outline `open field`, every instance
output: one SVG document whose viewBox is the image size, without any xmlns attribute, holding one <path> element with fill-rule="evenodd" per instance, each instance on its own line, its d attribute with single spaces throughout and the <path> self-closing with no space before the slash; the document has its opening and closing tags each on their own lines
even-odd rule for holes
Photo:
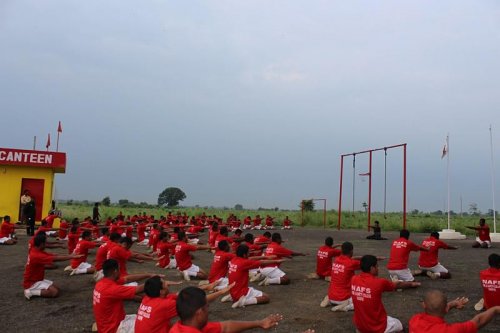
<svg viewBox="0 0 500 333">
<path fill-rule="evenodd" d="M 249 215 L 253 217 L 258 213 L 263 217 L 270 214 L 280 225 L 286 215 L 293 221 L 295 226 L 300 225 L 302 220 L 301 212 L 294 210 L 241 210 L 205 208 L 181 208 L 177 209 L 157 208 L 133 208 L 114 206 L 107 207 L 100 206 L 101 219 L 117 216 L 120 211 L 125 215 L 141 214 L 145 212 L 156 217 L 165 216 L 169 211 L 182 213 L 186 212 L 190 216 L 200 214 L 204 212 L 208 215 L 216 215 L 225 219 L 231 212 L 241 219 Z M 411 214 L 407 213 L 407 228 L 413 232 L 426 232 L 437 231 L 447 228 L 447 215 L 435 215 L 427 213 Z M 387 213 L 385 217 L 383 213 L 372 212 L 371 221 L 379 220 L 383 231 L 393 231 L 400 230 L 402 226 L 402 213 Z M 366 230 L 367 222 L 367 216 L 365 212 L 342 212 L 342 229 L 355 229 Z M 462 233 L 470 236 L 474 235 L 474 231 L 464 228 L 468 225 L 477 225 L 479 220 L 480 216 L 464 216 L 455 215 L 451 217 L 452 228 Z M 70 219 L 76 217 L 81 218 L 92 214 L 92 206 L 79 205 L 58 205 L 65 218 Z M 304 225 L 311 227 L 323 227 L 323 211 L 317 210 L 313 212 L 305 212 L 303 218 Z M 328 228 L 337 228 L 338 215 L 336 211 L 328 210 L 326 216 L 326 224 Z M 485 218 L 493 233 L 492 217 L 486 216 L 481 216 Z"/>
<path fill-rule="evenodd" d="M 210 305 L 210 320 L 222 320 L 235 319 L 239 320 L 260 318 L 270 313 L 281 312 L 285 318 L 275 332 L 300 332 L 308 328 L 313 328 L 318 332 L 354 332 L 352 321 L 352 313 L 333 313 L 327 308 L 320 308 L 319 304 L 326 292 L 328 284 L 321 280 L 306 280 L 304 275 L 315 270 L 315 252 L 326 236 L 331 235 L 339 243 L 347 240 L 352 241 L 355 247 L 355 255 L 372 254 L 388 256 L 391 241 L 370 241 L 365 239 L 366 232 L 350 230 L 325 230 L 317 228 L 305 228 L 282 232 L 286 247 L 310 254 L 305 257 L 297 257 L 291 261 L 283 264 L 283 269 L 293 281 L 289 286 L 277 286 L 255 287 L 271 296 L 271 304 L 252 306 L 241 309 L 231 309 L 230 303 L 215 302 Z M 0 271 L 3 286 L 0 290 L 0 321 L 3 332 L 89 332 L 93 321 L 92 302 L 93 279 L 91 275 L 70 277 L 61 272 L 66 263 L 59 263 L 59 269 L 47 271 L 46 277 L 56 282 L 61 287 L 61 296 L 57 299 L 46 299 L 34 298 L 28 302 L 23 296 L 23 291 L 21 286 L 22 276 L 27 254 L 26 237 L 21 235 L 19 244 L 15 246 L 0 246 Z M 422 284 L 421 288 L 385 294 L 384 301 L 388 314 L 398 318 L 406 325 L 410 317 L 421 310 L 419 303 L 426 289 L 437 288 L 447 292 L 449 299 L 464 295 L 470 298 L 470 303 L 465 309 L 452 311 L 447 318 L 449 322 L 464 321 L 476 314 L 473 308 L 474 303 L 481 297 L 481 287 L 479 282 L 478 271 L 487 267 L 487 257 L 490 253 L 499 252 L 498 248 L 486 249 L 470 249 L 471 238 L 465 241 L 449 241 L 449 244 L 461 247 L 455 251 L 441 251 L 440 259 L 453 275 L 453 279 L 435 281 L 422 277 L 416 277 Z M 155 267 L 150 263 L 129 263 L 130 273 L 147 272 L 165 272 Z M 209 269 L 212 258 L 210 253 L 204 251 L 195 254 L 195 262 L 205 269 Z M 500 318 L 497 318 L 481 332 L 499 332 Z M 127 313 L 136 313 L 139 303 L 129 302 L 125 304 Z M 176 271 L 166 270 L 167 279 L 179 279 Z M 411 239 L 419 243 L 427 234 L 412 234 Z M 417 254 L 412 253 L 410 262 L 411 266 L 416 267 Z M 396 237 L 396 232 L 386 232 L 385 236 L 391 239 Z M 380 267 L 381 276 L 387 277 L 387 269 Z M 134 244 L 133 250 L 146 250 Z M 195 285 L 197 282 L 192 281 L 183 285 Z M 95 255 L 91 255 L 88 260 L 93 262 Z M 182 287 L 175 287 L 172 291 L 177 291 Z M 201 240 L 207 240 L 205 234 Z"/>
</svg>

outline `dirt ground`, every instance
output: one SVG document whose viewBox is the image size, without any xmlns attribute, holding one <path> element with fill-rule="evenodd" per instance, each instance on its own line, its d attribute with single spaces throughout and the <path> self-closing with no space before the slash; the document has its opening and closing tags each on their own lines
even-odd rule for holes
<svg viewBox="0 0 500 333">
<path fill-rule="evenodd" d="M 352 321 L 353 313 L 333 313 L 327 308 L 320 308 L 319 303 L 327 292 L 328 283 L 324 281 L 305 279 L 306 274 L 315 270 L 315 252 L 327 236 L 333 236 L 336 244 L 348 240 L 354 243 L 355 255 L 371 254 L 388 256 L 391 240 L 377 241 L 363 239 L 368 233 L 361 231 L 342 231 L 318 229 L 297 229 L 289 231 L 282 231 L 285 246 L 297 251 L 308 253 L 307 257 L 296 257 L 292 261 L 284 263 L 282 268 L 293 281 L 289 286 L 253 286 L 271 296 L 270 304 L 231 309 L 230 303 L 213 302 L 210 306 L 210 320 L 249 320 L 262 318 L 271 313 L 281 313 L 285 317 L 275 332 L 299 332 L 312 327 L 317 332 L 354 332 Z M 93 322 L 92 301 L 93 280 L 91 275 L 69 277 L 62 270 L 66 263 L 59 263 L 59 269 L 46 271 L 46 278 L 54 281 L 61 289 L 61 296 L 56 299 L 43 299 L 34 297 L 29 301 L 24 298 L 21 283 L 27 255 L 27 237 L 20 234 L 20 242 L 15 246 L 0 246 L 0 273 L 2 286 L 0 290 L 0 332 L 89 332 Z M 426 277 L 416 277 L 423 285 L 419 288 L 400 292 L 386 293 L 383 300 L 388 314 L 401 320 L 407 329 L 408 321 L 413 314 L 420 312 L 420 301 L 425 290 L 435 287 L 446 292 L 449 299 L 464 295 L 470 298 L 470 303 L 464 310 L 454 310 L 447 316 L 448 322 L 463 321 L 473 317 L 476 313 L 473 306 L 481 296 L 478 272 L 487 267 L 487 258 L 490 253 L 499 252 L 498 248 L 486 249 L 471 249 L 472 239 L 464 241 L 447 241 L 451 245 L 455 245 L 461 247 L 455 251 L 440 251 L 440 260 L 452 273 L 452 279 L 433 281 Z M 130 273 L 149 272 L 166 273 L 168 279 L 180 279 L 176 270 L 160 270 L 151 263 L 140 264 L 132 262 L 128 264 Z M 213 255 L 204 251 L 195 254 L 195 262 L 208 272 Z M 500 318 L 497 318 L 481 332 L 500 332 Z M 127 302 L 125 307 L 128 314 L 136 313 L 139 303 Z M 420 243 L 426 235 L 422 234 L 412 234 L 410 240 Z M 410 263 L 412 267 L 416 267 L 417 254 L 412 253 Z M 389 277 L 383 261 L 380 273 L 382 277 Z M 396 233 L 387 233 L 383 235 L 390 239 L 396 238 Z M 134 245 L 133 249 L 145 252 L 145 248 Z M 94 252 L 89 258 L 90 263 L 94 261 Z M 171 288 L 175 291 L 181 290 L 182 286 Z M 196 281 L 182 284 L 197 285 Z M 206 242 L 206 234 L 201 238 Z"/>
</svg>

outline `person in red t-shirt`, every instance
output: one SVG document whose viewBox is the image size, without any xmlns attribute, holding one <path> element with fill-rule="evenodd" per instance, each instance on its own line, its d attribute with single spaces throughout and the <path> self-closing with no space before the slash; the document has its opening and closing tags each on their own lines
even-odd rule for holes
<svg viewBox="0 0 500 333">
<path fill-rule="evenodd" d="M 341 245 L 333 245 L 334 241 L 332 237 L 327 237 L 325 240 L 324 245 L 319 248 L 317 252 L 316 261 L 316 272 L 308 275 L 309 278 L 319 279 L 323 279 L 327 281 L 330 281 L 332 265 L 333 258 L 340 255 L 341 251 L 335 248 Z"/>
<path fill-rule="evenodd" d="M 216 238 L 214 244 L 213 248 L 217 249 L 218 247 L 218 243 L 223 240 L 226 240 L 229 244 L 233 244 L 234 242 L 234 241 L 229 235 L 228 227 L 224 226 L 220 228 L 219 233 Z"/>
<path fill-rule="evenodd" d="M 67 237 L 69 229 L 69 224 L 65 219 L 61 219 L 59 226 L 58 237 L 59 240 L 67 240 Z"/>
<path fill-rule="evenodd" d="M 254 241 L 254 244 L 261 245 L 266 245 L 270 243 L 271 243 L 271 234 L 269 231 L 265 231 L 263 235 L 256 237 Z"/>
<path fill-rule="evenodd" d="M 128 275 L 126 264 L 128 260 L 137 262 L 142 263 L 146 260 L 154 260 L 153 256 L 141 253 L 129 251 L 133 244 L 132 240 L 127 237 L 122 237 L 119 242 L 118 246 L 113 246 L 108 252 L 107 259 L 112 259 L 116 260 L 119 264 L 121 277 L 124 277 Z"/>
<path fill-rule="evenodd" d="M 45 268 L 47 265 L 51 265 L 56 261 L 64 261 L 81 257 L 81 255 L 58 255 L 45 252 L 46 238 L 46 234 L 42 233 L 34 237 L 33 246 L 29 252 L 27 262 L 25 268 L 23 280 L 24 295 L 28 299 L 34 296 L 37 296 L 51 298 L 57 297 L 59 293 L 59 289 L 53 285 L 52 281 L 45 279 Z"/>
<path fill-rule="evenodd" d="M 223 301 L 227 301 L 231 300 L 235 301 L 232 306 L 233 308 L 242 307 L 248 305 L 268 303 L 270 299 L 269 296 L 260 291 L 248 286 L 249 278 L 249 271 L 258 268 L 262 265 L 271 264 L 279 264 L 284 260 L 268 260 L 267 257 L 255 257 L 249 258 L 249 246 L 242 244 L 237 248 L 236 257 L 229 261 L 228 278 L 230 284 L 235 283 L 235 286 L 230 291 L 231 298 L 224 298 Z"/>
<path fill-rule="evenodd" d="M 214 257 L 208 277 L 209 283 L 219 282 L 217 283 L 216 290 L 222 289 L 228 286 L 229 282 L 227 277 L 228 269 L 228 265 L 229 261 L 235 257 L 235 254 L 229 252 L 230 250 L 230 246 L 227 240 L 221 240 L 218 244 L 218 250 L 215 252 Z"/>
<path fill-rule="evenodd" d="M 94 280 L 97 282 L 104 277 L 102 270 L 102 266 L 104 262 L 107 258 L 108 254 L 112 247 L 117 246 L 121 238 L 120 234 L 116 233 L 111 233 L 108 241 L 98 247 L 95 258 L 95 264 L 94 264 L 96 271 L 94 275 Z"/>
<path fill-rule="evenodd" d="M 216 239 L 219 234 L 219 226 L 217 222 L 214 222 L 211 227 L 209 231 L 208 239 L 208 243 L 211 247 L 215 247 L 215 243 Z"/>
<path fill-rule="evenodd" d="M 185 280 L 189 281 L 191 277 L 195 277 L 204 280 L 206 280 L 208 277 L 207 273 L 198 266 L 193 264 L 191 260 L 190 252 L 200 250 L 209 250 L 211 245 L 197 245 L 187 244 L 188 240 L 185 232 L 181 231 L 178 234 L 179 241 L 175 248 L 175 257 L 177 264 L 177 268 L 182 274 Z"/>
<path fill-rule="evenodd" d="M 481 218 L 479 222 L 479 226 L 467 226 L 466 228 L 474 230 L 477 232 L 477 236 L 475 241 L 472 245 L 473 248 L 490 248 L 491 246 L 490 230 L 489 226 L 485 223 L 485 219 Z"/>
<path fill-rule="evenodd" d="M 92 274 L 96 272 L 95 268 L 91 264 L 87 262 L 87 258 L 89 250 L 95 248 L 98 244 L 92 241 L 91 240 L 92 236 L 90 231 L 86 230 L 82 234 L 82 239 L 78 243 L 73 252 L 73 254 L 82 255 L 82 257 L 77 259 L 72 259 L 69 266 L 65 268 L 65 271 L 71 271 L 70 276 L 74 275 L 85 274 Z"/>
<path fill-rule="evenodd" d="M 281 263 L 275 263 L 273 264 L 269 264 L 264 267 L 260 269 L 261 274 L 266 278 L 259 283 L 259 285 L 281 284 L 284 285 L 291 283 L 289 279 L 286 275 L 279 267 Z M 286 258 L 290 258 L 294 256 L 305 256 L 305 254 L 298 252 L 293 251 L 281 246 L 282 242 L 281 234 L 277 233 L 273 233 L 271 238 L 272 242 L 269 244 L 263 254 L 268 257 L 273 256 L 279 259 Z"/>
<path fill-rule="evenodd" d="M 290 220 L 288 216 L 286 216 L 283 222 L 283 226 L 282 229 L 284 230 L 288 230 L 292 228 L 291 225 L 292 225 L 292 221 Z"/>
<path fill-rule="evenodd" d="M 3 245 L 13 245 L 17 243 L 17 240 L 14 233 L 16 228 L 13 224 L 10 223 L 11 219 L 9 215 L 5 215 L 3 218 L 3 222 L 0 229 L 0 244 Z"/>
<path fill-rule="evenodd" d="M 137 241 L 138 245 L 147 245 L 149 240 L 146 239 L 146 230 L 147 226 L 145 222 L 142 220 L 140 220 L 137 225 L 136 229 L 138 238 Z"/>
<path fill-rule="evenodd" d="M 251 224 L 252 220 L 250 216 L 248 216 L 244 218 L 243 223 L 243 229 L 251 229 Z"/>
<path fill-rule="evenodd" d="M 96 328 L 99 333 L 114 333 L 121 330 L 125 332 L 133 331 L 136 315 L 126 315 L 123 304 L 123 300 L 130 299 L 134 299 L 136 294 L 143 292 L 145 285 L 131 286 L 123 285 L 124 283 L 133 282 L 155 276 L 150 274 L 131 275 L 121 279 L 120 274 L 119 263 L 115 260 L 109 259 L 103 263 L 103 270 L 104 278 L 96 283 L 93 293 L 93 309 Z"/>
<path fill-rule="evenodd" d="M 408 267 L 409 255 L 411 251 L 428 251 L 428 248 L 423 247 L 418 245 L 414 243 L 409 240 L 410 233 L 407 229 L 400 230 L 400 238 L 393 241 L 390 253 L 390 257 L 387 266 L 390 276 L 393 281 L 399 280 L 404 281 L 413 281 L 414 277 Z"/>
<path fill-rule="evenodd" d="M 475 306 L 475 308 L 478 312 L 484 308 L 490 308 L 494 306 L 500 306 L 500 255 L 493 253 L 488 258 L 490 268 L 480 271 L 480 278 L 483 290 L 483 297 Z"/>
<path fill-rule="evenodd" d="M 164 231 L 159 234 L 159 241 L 157 247 L 157 255 L 159 259 L 158 263 L 155 265 L 161 268 L 171 269 L 175 269 L 177 266 L 175 258 L 170 258 L 174 253 L 175 245 L 176 241 L 171 241 L 168 233 Z"/>
<path fill-rule="evenodd" d="M 422 242 L 422 247 L 430 249 L 427 251 L 421 251 L 418 263 L 419 267 L 422 271 L 417 273 L 425 274 L 433 279 L 439 279 L 437 278 L 447 279 L 451 278 L 451 273 L 443 266 L 439 263 L 438 259 L 438 255 L 439 249 L 447 249 L 454 250 L 458 247 L 451 246 L 440 240 L 439 239 L 439 232 L 432 232 L 429 237 Z"/>
<path fill-rule="evenodd" d="M 425 313 L 421 313 L 413 316 L 409 322 L 409 332 L 414 333 L 474 333 L 489 323 L 495 316 L 500 314 L 500 306 L 494 307 L 482 313 L 477 315 L 468 321 L 464 322 L 449 324 L 444 319 L 449 310 L 454 308 L 461 309 L 468 301 L 466 297 L 459 298 L 447 303 L 447 298 L 440 290 L 431 290 L 426 292 L 422 303 Z"/>
<path fill-rule="evenodd" d="M 331 267 L 331 279 L 328 291 L 328 293 L 320 304 L 321 307 L 326 307 L 333 304 L 332 311 L 351 311 L 354 309 L 351 296 L 351 280 L 355 273 L 355 270 L 360 270 L 360 261 L 352 258 L 353 254 L 353 244 L 349 242 L 343 242 L 342 247 L 341 255 L 337 256 Z"/>
<path fill-rule="evenodd" d="M 365 255 L 360 260 L 361 273 L 352 277 L 351 282 L 352 299 L 355 310 L 353 320 L 358 331 L 362 333 L 380 333 L 401 332 L 404 328 L 398 319 L 388 316 L 382 302 L 382 293 L 398 289 L 411 288 L 420 286 L 420 282 L 408 282 L 402 281 L 392 282 L 386 279 L 378 278 L 378 270 L 377 257 L 370 255 Z"/>
<path fill-rule="evenodd" d="M 262 217 L 261 219 L 260 215 L 256 215 L 253 221 L 253 225 L 252 229 L 255 229 L 260 230 L 262 227 Z"/>
<path fill-rule="evenodd" d="M 170 330 L 171 324 L 171 320 L 177 316 L 176 306 L 177 294 L 169 294 L 169 285 L 176 285 L 183 282 L 174 282 L 162 280 L 159 276 L 155 276 L 146 280 L 144 288 L 145 294 L 139 307 L 135 322 L 135 333 L 166 333 Z M 207 302 L 212 302 L 222 295 L 228 292 L 232 286 L 227 286 L 226 288 L 209 294 L 206 297 Z M 214 284 L 208 284 L 199 288 L 206 291 L 213 291 Z"/>
<path fill-rule="evenodd" d="M 169 333 L 211 333 L 234 332 L 241 332 L 250 329 L 256 328 L 269 329 L 277 326 L 282 319 L 282 316 L 278 314 L 271 315 L 261 320 L 247 321 L 235 321 L 213 322 L 208 322 L 209 308 L 204 291 L 195 287 L 187 287 L 179 292 L 176 302 L 176 310 L 180 318 L 174 325 Z"/>
<path fill-rule="evenodd" d="M 274 218 L 269 215 L 267 215 L 265 221 L 265 227 L 263 228 L 270 230 L 274 229 Z"/>
</svg>

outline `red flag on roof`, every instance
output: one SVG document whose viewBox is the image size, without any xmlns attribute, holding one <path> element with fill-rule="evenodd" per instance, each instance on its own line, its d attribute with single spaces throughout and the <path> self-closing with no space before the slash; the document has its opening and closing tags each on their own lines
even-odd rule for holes
<svg viewBox="0 0 500 333">
<path fill-rule="evenodd" d="M 57 132 L 60 133 L 62 133 L 62 128 L 61 121 L 59 121 Z"/>
<path fill-rule="evenodd" d="M 50 139 L 50 134 L 49 132 L 46 145 L 47 151 L 48 149 L 49 148 L 51 144 Z"/>
</svg>

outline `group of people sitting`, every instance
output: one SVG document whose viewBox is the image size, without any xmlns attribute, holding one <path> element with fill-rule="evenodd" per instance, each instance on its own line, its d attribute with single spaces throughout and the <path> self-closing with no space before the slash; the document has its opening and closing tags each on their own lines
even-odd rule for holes
<svg viewBox="0 0 500 333">
<path fill-rule="evenodd" d="M 58 261 L 71 261 L 65 269 L 70 275 L 93 274 L 96 281 L 93 298 L 96 329 L 100 332 L 133 332 L 134 326 L 136 332 L 232 332 L 254 327 L 273 328 L 281 319 L 281 315 L 270 315 L 260 321 L 207 323 L 207 303 L 219 297 L 222 302 L 232 302 L 232 309 L 269 302 L 271 296 L 249 285 L 252 281 L 262 286 L 276 284 L 287 285 L 290 279 L 280 266 L 285 260 L 306 254 L 283 247 L 280 233 L 265 232 L 257 237 L 238 228 L 229 236 L 231 225 L 213 221 L 210 227 L 206 244 L 201 241 L 200 232 L 209 227 L 175 222 L 171 224 L 165 219 L 157 222 L 153 217 L 139 217 L 125 222 L 120 216 L 103 225 L 89 219 L 73 220 L 70 226 L 54 229 L 46 218 L 29 242 L 28 256 L 23 283 L 25 297 L 57 297 L 60 291 L 51 281 L 45 279 L 44 272 Z M 432 279 L 451 278 L 451 273 L 438 262 L 438 249 L 457 249 L 439 240 L 439 233 L 433 233 L 418 246 L 409 240 L 410 232 L 402 230 L 399 238 L 393 241 L 387 267 L 391 280 L 378 278 L 380 256 L 367 255 L 360 257 L 354 256 L 354 246 L 350 241 L 335 246 L 331 237 L 325 238 L 325 245 L 318 250 L 316 276 L 329 281 L 328 292 L 321 303 L 322 308 L 330 306 L 332 311 L 354 311 L 354 323 L 359 332 L 397 332 L 403 329 L 402 322 L 386 315 L 381 296 L 382 292 L 421 286 L 413 276 L 426 275 Z M 500 256 L 492 253 L 489 258 L 490 268 L 480 273 L 485 295 L 476 305 L 477 310 L 487 309 L 463 325 L 471 329 L 482 327 L 500 312 Z M 426 293 L 424 300 L 425 314 L 415 316 L 410 322 L 411 332 L 423 332 L 439 325 L 447 325 L 443 319 L 445 312 L 454 307 L 461 308 L 468 300 L 461 298 L 448 303 L 444 294 L 434 289 Z M 162 274 L 128 274 L 127 261 L 150 261 L 162 268 L 176 268 L 185 280 L 200 279 L 199 288 L 189 287 L 176 294 L 169 294 L 168 286 L 178 282 L 165 281 Z M 213 252 L 213 261 L 208 273 L 193 262 L 191 252 L 203 250 Z M 126 317 L 122 300 L 136 298 L 139 293 L 144 296 L 136 314 Z M 420 251 L 419 268 L 412 271 L 407 267 L 410 251 Z M 149 247 L 149 253 L 130 250 L 135 241 Z M 67 248 L 69 253 L 65 255 L 49 253 L 45 248 Z M 94 264 L 87 262 L 89 251 L 97 247 Z M 171 321 L 177 315 L 180 319 L 172 328 Z M 479 230 L 485 230 L 485 222 L 480 222 Z M 6 215 L 3 221 L 10 225 L 10 218 Z M 7 226 L 10 236 L 13 232 L 12 226 Z M 137 284 L 146 279 L 144 286 Z M 59 238 L 51 241 L 50 235 Z"/>
</svg>

